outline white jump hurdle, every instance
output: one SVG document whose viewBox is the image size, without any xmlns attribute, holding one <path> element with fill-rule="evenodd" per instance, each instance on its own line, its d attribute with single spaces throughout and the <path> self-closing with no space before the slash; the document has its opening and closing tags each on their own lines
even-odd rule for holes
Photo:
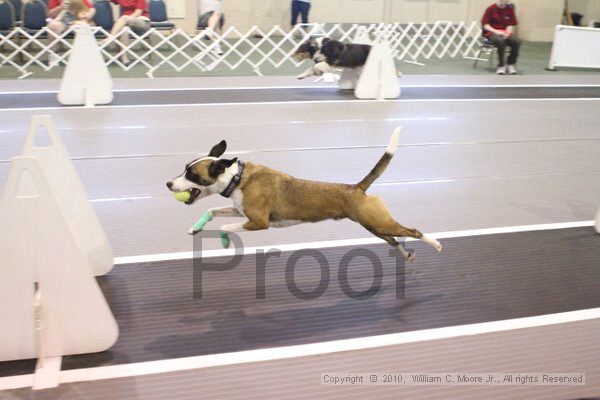
<svg viewBox="0 0 600 400">
<path fill-rule="evenodd" d="M 0 361 L 37 358 L 38 362 L 32 386 L 36 389 L 56 386 L 61 356 L 105 351 L 117 341 L 118 325 L 93 275 L 107 272 L 112 266 L 112 252 L 73 166 L 67 155 L 49 116 L 33 116 L 22 156 L 13 158 L 0 205 L 0 218 L 3 226 L 0 232 L 0 317 Z M 36 135 L 40 126 L 45 126 L 52 142 L 51 147 L 41 148 L 35 146 Z"/>
<path fill-rule="evenodd" d="M 595 222 L 595 228 L 597 233 L 600 233 L 600 207 L 596 215 Z"/>
<path fill-rule="evenodd" d="M 76 239 L 78 245 L 87 258 L 95 276 L 100 276 L 109 272 L 113 267 L 114 255 L 107 238 L 94 210 L 88 200 L 87 194 L 56 128 L 51 117 L 47 115 L 40 115 L 31 117 L 29 128 L 22 151 L 22 156 L 31 156 L 37 158 L 44 167 L 45 177 L 53 191 L 65 220 L 72 232 L 77 232 Z M 36 139 L 43 127 L 46 131 L 51 144 L 47 147 L 36 146 Z"/>
<path fill-rule="evenodd" d="M 107 67 L 101 53 L 96 40 L 90 28 L 86 25 L 82 25 L 77 30 L 72 52 L 64 72 L 58 96 L 58 101 L 64 105 L 79 105 L 92 106 L 98 104 L 108 104 L 112 102 L 113 98 L 113 83 Z"/>
<path fill-rule="evenodd" d="M 597 69 L 600 67 L 600 29 L 559 25 L 556 27 L 550 60 L 548 70 L 554 70 L 558 67 L 593 68 Z"/>
<path fill-rule="evenodd" d="M 398 82 L 398 73 L 396 69 L 395 63 L 392 57 L 391 50 L 387 42 L 376 40 L 373 44 L 365 65 L 360 73 L 355 90 L 355 96 L 360 99 L 394 99 L 400 96 L 400 88 Z"/>
<path fill-rule="evenodd" d="M 357 31 L 355 36 L 353 42 L 357 44 L 367 44 L 372 46 L 372 47 L 364 67 L 350 68 L 343 68 L 341 75 L 335 79 L 329 78 L 328 80 L 328 75 L 334 75 L 334 73 L 328 72 L 314 82 L 322 80 L 332 83 L 339 80 L 339 88 L 347 90 L 354 89 L 356 97 L 360 99 L 393 99 L 399 97 L 400 93 L 400 88 L 398 84 L 398 74 L 390 46 L 386 40 L 378 38 L 374 41 L 371 40 L 367 31 L 364 29 Z"/>
</svg>

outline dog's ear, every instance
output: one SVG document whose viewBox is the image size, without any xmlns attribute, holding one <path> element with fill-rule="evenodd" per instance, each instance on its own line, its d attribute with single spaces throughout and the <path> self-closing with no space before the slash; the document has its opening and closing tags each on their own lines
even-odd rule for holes
<svg viewBox="0 0 600 400">
<path fill-rule="evenodd" d="M 225 170 L 236 162 L 237 162 L 237 157 L 235 158 L 230 160 L 222 159 L 215 161 L 212 162 L 209 167 L 209 175 L 216 178 L 217 177 L 225 171 Z"/>
<path fill-rule="evenodd" d="M 221 156 L 225 151 L 227 147 L 227 144 L 225 140 L 223 140 L 220 142 L 212 148 L 208 156 L 217 158 Z"/>
</svg>

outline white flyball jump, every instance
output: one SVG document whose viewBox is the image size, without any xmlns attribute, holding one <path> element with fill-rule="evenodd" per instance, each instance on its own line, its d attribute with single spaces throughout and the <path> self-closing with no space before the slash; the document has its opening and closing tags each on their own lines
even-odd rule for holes
<svg viewBox="0 0 600 400">
<path fill-rule="evenodd" d="M 595 228 L 597 233 L 600 233 L 600 207 L 596 215 L 595 222 Z"/>
<path fill-rule="evenodd" d="M 113 98 L 113 82 L 94 36 L 89 26 L 83 24 L 77 31 L 71 55 L 63 76 L 58 96 L 58 101 L 64 105 L 84 105 L 90 107 L 99 104 L 108 104 L 112 102 Z"/>
<path fill-rule="evenodd" d="M 117 323 L 94 277 L 108 271 L 112 265 L 112 252 L 96 216 L 87 199 L 84 189 L 51 121 L 49 116 L 33 116 L 22 156 L 13 158 L 0 205 L 0 219 L 3 225 L 0 236 L 0 326 L 0 361 L 37 358 L 38 362 L 32 386 L 36 389 L 56 386 L 61 357 L 67 355 L 100 352 L 109 348 L 116 342 L 118 335 Z M 46 127 L 52 143 L 51 147 L 41 148 L 35 146 L 35 140 L 40 126 Z M 110 255 L 110 266 L 106 264 Z"/>
<path fill-rule="evenodd" d="M 72 232 L 77 233 L 75 240 L 88 260 L 94 275 L 99 276 L 106 274 L 113 268 L 114 254 L 94 209 L 88 200 L 84 187 L 63 143 L 51 117 L 47 115 L 38 115 L 31 118 L 29 128 L 22 151 L 22 156 L 32 156 L 39 160 L 44 169 L 46 179 L 51 188 L 64 216 L 64 220 Z M 36 138 L 42 128 L 46 130 L 51 145 L 47 147 L 36 146 Z"/>
<path fill-rule="evenodd" d="M 394 99 L 399 97 L 401 92 L 398 81 L 399 74 L 398 74 L 389 44 L 385 40 L 377 39 L 372 42 L 366 29 L 358 29 L 352 43 L 359 44 L 367 44 L 372 46 L 364 66 L 353 68 L 343 68 L 340 77 L 338 70 L 322 62 L 315 65 L 314 70 L 320 71 L 321 75 L 314 82 L 324 81 L 326 83 L 334 83 L 338 80 L 340 89 L 349 90 L 354 89 L 355 97 L 362 99 Z"/>
<path fill-rule="evenodd" d="M 395 63 L 391 54 L 391 50 L 388 43 L 384 41 L 376 40 L 373 44 L 365 65 L 360 73 L 355 90 L 355 96 L 360 99 L 394 99 L 400 97 L 400 88 L 398 82 L 398 73 L 396 69 Z"/>
<path fill-rule="evenodd" d="M 548 69 L 554 71 L 558 67 L 587 68 L 600 69 L 600 47 L 598 44 L 600 40 L 600 29 L 560 25 L 556 25 L 551 54 Z"/>
</svg>

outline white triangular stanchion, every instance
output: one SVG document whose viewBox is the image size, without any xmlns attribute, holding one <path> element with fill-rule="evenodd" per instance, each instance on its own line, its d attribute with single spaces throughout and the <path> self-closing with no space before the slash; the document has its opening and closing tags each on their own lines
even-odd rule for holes
<svg viewBox="0 0 600 400">
<path fill-rule="evenodd" d="M 79 105 L 92 106 L 98 104 L 108 104 L 112 102 L 113 98 L 113 82 L 91 29 L 86 25 L 82 25 L 77 31 L 72 51 L 62 79 L 60 89 L 58 95 L 58 101 L 64 105 Z"/>
<path fill-rule="evenodd" d="M 385 41 L 373 43 L 372 47 L 361 75 L 356 86 L 355 92 L 355 96 L 360 99 L 392 99 L 397 98 L 400 94 L 400 88 L 398 84 L 398 75 L 389 45 Z"/>
<path fill-rule="evenodd" d="M 65 355 L 98 352 L 108 349 L 116 342 L 118 335 L 118 326 L 104 297 L 93 275 L 89 260 L 82 251 L 76 238 L 79 233 L 74 232 L 66 221 L 64 205 L 60 203 L 43 164 L 35 157 L 17 157 L 12 161 L 6 185 L 0 204 L 0 220 L 2 224 L 0 236 L 0 317 L 0 361 L 38 358 L 42 360 Z"/>
<path fill-rule="evenodd" d="M 113 252 L 95 211 L 89 201 L 82 183 L 53 122 L 49 115 L 39 115 L 31 118 L 28 132 L 22 152 L 22 156 L 33 156 L 37 158 L 42 166 L 47 181 L 52 189 L 64 218 L 65 222 L 73 234 L 82 253 L 87 258 L 93 274 L 99 276 L 108 273 L 114 265 L 114 257 Z M 36 138 L 42 128 L 46 130 L 51 143 L 48 147 L 36 147 Z"/>
</svg>

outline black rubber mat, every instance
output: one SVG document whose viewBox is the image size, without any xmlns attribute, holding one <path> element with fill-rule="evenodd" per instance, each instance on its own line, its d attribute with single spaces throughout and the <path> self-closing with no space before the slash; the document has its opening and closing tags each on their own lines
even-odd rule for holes
<svg viewBox="0 0 600 400">
<path fill-rule="evenodd" d="M 115 92 L 111 106 L 146 105 L 238 103 L 279 102 L 354 100 L 353 90 L 340 90 L 334 87 L 316 87 L 314 88 L 299 88 L 208 90 L 119 91 Z M 600 97 L 600 87 L 590 86 L 566 87 L 410 87 L 402 88 L 401 100 L 437 99 L 444 100 L 473 99 L 493 99 L 596 98 Z M 56 93 L 20 93 L 18 94 L 0 94 L 0 109 L 17 108 L 30 108 L 59 107 Z"/>
<path fill-rule="evenodd" d="M 62 369 L 68 369 L 137 362 L 336 340 L 524 317 L 600 307 L 600 237 L 591 227 L 560 230 L 493 235 L 442 240 L 444 251 L 438 255 L 430 246 L 412 242 L 408 245 L 417 251 L 417 262 L 399 265 L 385 244 L 319 250 L 329 267 L 320 267 L 313 256 L 305 255 L 297 260 L 293 283 L 302 291 L 310 293 L 322 284 L 324 289 L 320 296 L 310 299 L 297 298 L 286 285 L 286 266 L 291 257 L 299 258 L 299 253 L 284 253 L 269 257 L 265 263 L 264 298 L 257 299 L 257 256 L 244 256 L 235 269 L 204 272 L 201 283 L 190 260 L 119 266 L 99 281 L 120 326 L 120 338 L 113 348 L 103 353 L 65 357 Z M 33 372 L 34 361 L 0 363 L 0 375 L 6 376 Z M 340 283 L 340 260 L 357 256 L 349 264 L 346 294 Z M 375 277 L 381 281 L 380 289 L 371 291 L 363 298 L 349 297 L 348 292 L 365 290 L 372 286 Z M 380 260 L 382 268 L 377 274 L 365 256 Z M 193 286 L 202 284 L 202 298 L 194 298 Z M 322 271 L 329 271 L 329 284 L 322 276 Z M 220 262 L 224 259 L 211 259 L 204 261 Z"/>
</svg>

